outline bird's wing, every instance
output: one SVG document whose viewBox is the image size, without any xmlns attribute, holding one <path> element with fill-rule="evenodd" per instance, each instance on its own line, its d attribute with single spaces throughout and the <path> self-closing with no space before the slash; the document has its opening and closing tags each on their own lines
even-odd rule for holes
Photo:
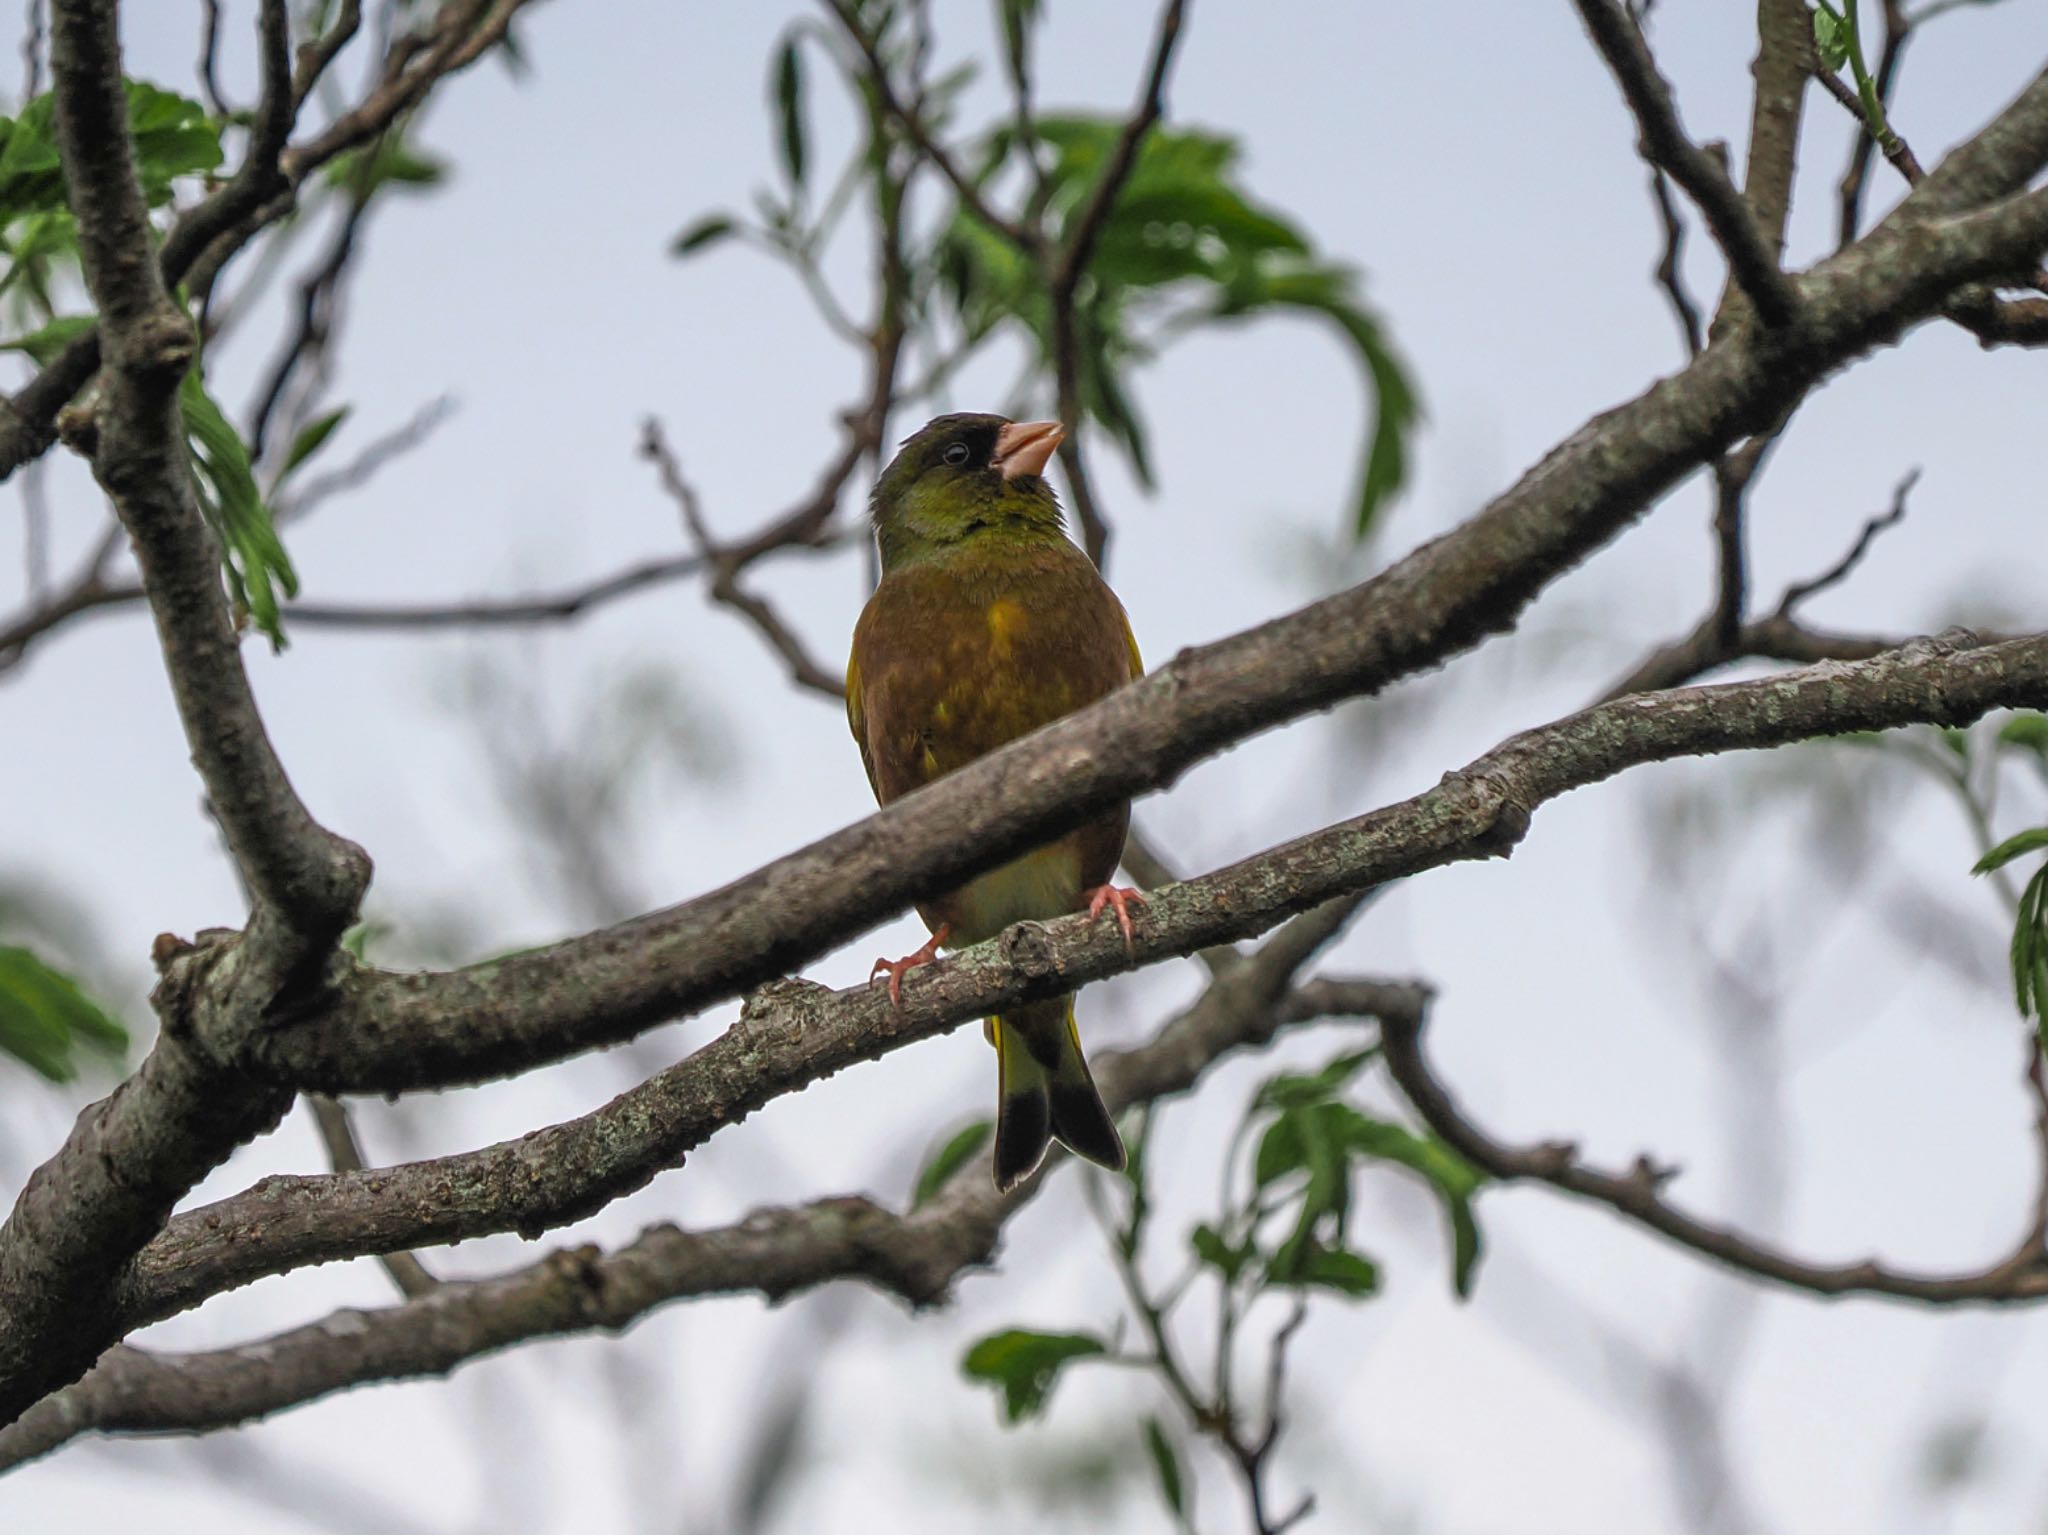
<svg viewBox="0 0 2048 1535">
<path fill-rule="evenodd" d="M 1144 675 L 1146 670 L 1139 645 L 1129 620 L 1128 615 L 1119 602 L 1116 606 L 1128 652 L 1130 663 L 1130 679 L 1134 680 Z"/>
<path fill-rule="evenodd" d="M 854 644 L 850 651 L 845 681 L 845 699 L 849 727 L 858 747 L 863 764 L 872 788 L 879 794 L 879 785 L 876 780 L 867 731 L 859 657 L 861 635 L 857 630 Z"/>
</svg>

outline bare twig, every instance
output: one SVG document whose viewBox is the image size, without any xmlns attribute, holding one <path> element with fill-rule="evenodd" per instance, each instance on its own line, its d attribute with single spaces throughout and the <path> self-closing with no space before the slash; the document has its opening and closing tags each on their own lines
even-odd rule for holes
<svg viewBox="0 0 2048 1535">
<path fill-rule="evenodd" d="M 741 564 L 732 551 L 716 543 L 703 517 L 697 493 L 683 475 L 657 421 L 652 416 L 643 423 L 641 453 L 656 465 L 664 490 L 676 502 L 703 568 L 711 572 L 710 595 L 749 619 L 785 663 L 792 681 L 801 687 L 834 698 L 844 697 L 843 681 L 811 656 L 800 638 L 765 600 L 741 588 L 737 581 Z"/>
<path fill-rule="evenodd" d="M 1874 537 L 1904 517 L 1905 497 L 1919 476 L 1916 469 L 1899 482 L 1891 509 L 1868 520 L 1852 546 L 1839 561 L 1814 578 L 1788 586 L 1769 618 L 1738 623 L 1731 635 L 1724 623 L 1727 610 L 1725 568 L 1721 595 L 1714 608 L 1688 636 L 1655 649 L 1600 696 L 1604 700 L 1680 685 L 1744 657 L 1808 663 L 1824 660 L 1853 661 L 1866 659 L 1909 642 L 1906 637 L 1836 634 L 1811 629 L 1799 621 L 1794 610 L 1808 598 L 1845 580 L 1866 554 Z M 1720 504 L 1725 504 L 1732 482 L 1727 465 L 1747 454 L 1747 448 L 1716 463 Z M 1749 460 L 1748 472 L 1753 475 L 1757 461 Z"/>
<path fill-rule="evenodd" d="M 1684 226 L 1669 191 L 1669 177 L 1661 167 L 1651 166 L 1650 188 L 1664 234 L 1662 253 L 1654 272 L 1665 293 L 1676 318 L 1689 356 L 1697 357 L 1705 345 L 1703 325 L 1697 305 L 1684 285 L 1682 261 Z"/>
<path fill-rule="evenodd" d="M 1092 257 L 1108 216 L 1133 169 L 1144 140 L 1163 115 L 1165 89 L 1184 20 L 1187 0 L 1167 0 L 1158 20 L 1150 61 L 1136 108 L 1124 124 L 1102 172 L 1078 214 L 1067 224 L 1050 284 L 1055 306 L 1069 302 Z"/>
<path fill-rule="evenodd" d="M 1878 535 L 1901 521 L 1907 513 L 1907 498 L 1922 472 L 1916 467 L 1903 476 L 1895 487 L 1888 510 L 1867 519 L 1851 546 L 1839 560 L 1818 575 L 1786 587 L 1775 613 L 1781 619 L 1790 619 L 1798 607 L 1812 597 L 1845 581 L 1865 557 Z"/>
<path fill-rule="evenodd" d="M 902 101 L 893 84 L 888 64 L 881 54 L 878 40 L 866 30 L 851 0 L 823 0 L 866 61 L 869 78 L 886 114 L 903 129 L 920 154 L 942 174 L 969 213 L 1023 250 L 1036 250 L 1040 242 L 1037 231 L 997 212 L 951 154 L 935 137 L 917 110 Z"/>
<path fill-rule="evenodd" d="M 1428 1126 L 1475 1166 L 1496 1179 L 1540 1182 L 1605 1206 L 1695 1252 L 1739 1273 L 1820 1295 L 1871 1294 L 1931 1304 L 2034 1302 L 2048 1297 L 2048 1258 L 2036 1240 L 2023 1241 L 2010 1255 L 1982 1269 L 1944 1276 L 1895 1269 L 1874 1259 L 1842 1265 L 1817 1264 L 1683 1212 L 1663 1196 L 1671 1172 L 1642 1157 L 1628 1174 L 1601 1172 L 1578 1161 L 1576 1148 L 1558 1142 L 1517 1149 L 1491 1137 L 1466 1116 L 1421 1053 L 1422 1026 L 1397 1018 L 1382 1022 L 1382 1041 L 1388 1066 L 1407 1099 Z"/>
<path fill-rule="evenodd" d="M 1087 552 L 1099 568 L 1104 565 L 1110 530 L 1094 494 L 1083 448 L 1079 342 L 1076 308 L 1079 288 L 1107 220 L 1135 165 L 1144 140 L 1163 114 L 1165 89 L 1184 18 L 1186 0 L 1169 0 L 1160 15 L 1149 64 L 1136 107 L 1125 122 L 1101 174 L 1081 208 L 1067 223 L 1059 250 L 1043 252 L 1051 315 L 1051 348 L 1059 418 L 1067 431 L 1058 451 L 1070 487 Z"/>
<path fill-rule="evenodd" d="M 219 0 L 203 0 L 204 19 L 198 72 L 209 111 L 215 117 L 224 119 L 233 116 L 233 110 L 226 102 L 219 87 L 217 71 L 221 29 L 221 9 Z"/>
<path fill-rule="evenodd" d="M 306 1100 L 327 1151 L 331 1169 L 336 1172 L 362 1172 L 366 1164 L 347 1109 L 340 1101 L 323 1094 L 308 1094 Z M 396 1251 L 377 1255 L 377 1259 L 402 1295 L 415 1298 L 431 1292 L 439 1285 L 414 1253 L 406 1251 Z"/>
<path fill-rule="evenodd" d="M 1691 143 L 1679 123 L 1669 87 L 1661 76 L 1634 20 L 1613 0 L 1573 0 L 1583 23 L 1618 81 L 1639 128 L 1643 158 L 1668 172 L 1700 209 L 1728 261 L 1735 281 L 1766 325 L 1777 327 L 1792 323 L 1799 314 L 1798 294 L 1779 264 L 1751 208 L 1731 180 L 1723 160 Z"/>
</svg>

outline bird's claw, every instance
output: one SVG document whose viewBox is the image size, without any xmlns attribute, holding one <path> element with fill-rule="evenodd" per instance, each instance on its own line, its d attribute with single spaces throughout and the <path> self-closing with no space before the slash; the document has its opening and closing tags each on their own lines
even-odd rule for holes
<svg viewBox="0 0 2048 1535">
<path fill-rule="evenodd" d="M 902 1002 L 902 979 L 910 970 L 937 961 L 939 948 L 950 935 L 950 925 L 943 925 L 918 951 L 899 959 L 878 958 L 870 971 L 869 983 L 871 987 L 885 972 L 888 977 L 888 989 L 892 1004 L 900 1007 Z"/>
<path fill-rule="evenodd" d="M 1133 903 L 1140 905 L 1148 904 L 1148 898 L 1136 888 L 1104 884 L 1089 892 L 1088 913 L 1091 925 L 1098 920 L 1105 908 L 1113 908 L 1128 952 L 1135 952 L 1134 927 L 1128 908 Z"/>
</svg>

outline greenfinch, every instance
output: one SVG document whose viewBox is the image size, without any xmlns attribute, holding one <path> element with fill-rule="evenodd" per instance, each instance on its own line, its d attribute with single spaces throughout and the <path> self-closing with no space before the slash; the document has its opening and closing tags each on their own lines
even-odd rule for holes
<svg viewBox="0 0 2048 1535">
<path fill-rule="evenodd" d="M 938 416 L 905 442 L 877 481 L 870 504 L 883 574 L 855 629 L 846 687 L 849 723 L 878 802 L 889 802 L 1111 692 L 1143 672 L 1125 610 L 1084 553 L 1067 538 L 1059 501 L 1042 472 L 1064 433 L 1055 422 L 1016 423 L 988 413 Z M 1082 1055 L 1071 995 L 1017 1006 L 984 1025 L 999 1060 L 999 1105 L 993 1157 L 994 1183 L 1005 1191 L 1036 1168 L 1052 1138 L 1091 1162 L 1122 1168 L 1125 1149 Z M 1123 803 L 1059 838 L 917 906 L 932 940 L 906 959 L 876 962 L 898 1001 L 904 973 L 935 958 L 940 947 L 961 947 L 991 938 L 1014 922 L 1113 909 L 1128 942 L 1133 933 L 1129 906 L 1143 895 L 1111 883 L 1128 834 L 1129 806 Z"/>
</svg>

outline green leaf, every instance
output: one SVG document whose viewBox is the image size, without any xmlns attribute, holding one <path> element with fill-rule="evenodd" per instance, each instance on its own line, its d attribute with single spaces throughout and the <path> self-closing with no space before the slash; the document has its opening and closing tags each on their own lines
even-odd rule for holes
<svg viewBox="0 0 2048 1535">
<path fill-rule="evenodd" d="M 2044 864 L 2025 885 L 2017 906 L 2010 953 L 2016 1005 L 2022 1016 L 2037 1019 L 2044 1048 L 2048 1048 L 2048 864 Z"/>
<path fill-rule="evenodd" d="M 74 980 L 44 963 L 27 948 L 0 945 L 0 1052 L 14 1057 L 52 1081 L 68 1081 L 78 1074 L 77 1054 L 83 1048 L 116 1058 L 127 1048 L 128 1034 L 121 1024 L 88 998 Z"/>
<path fill-rule="evenodd" d="M 670 257 L 683 258 L 695 254 L 724 240 L 736 231 L 736 221 L 728 215 L 718 214 L 703 218 L 679 233 L 669 245 Z"/>
<path fill-rule="evenodd" d="M 138 80 L 125 81 L 138 178 L 150 206 L 157 206 L 170 200 L 172 183 L 180 177 L 214 171 L 223 163 L 219 123 L 211 120 L 197 101 Z"/>
<path fill-rule="evenodd" d="M 1996 739 L 2000 745 L 2018 747 L 2031 752 L 2048 762 L 2048 715 L 2037 713 L 2024 713 L 2013 716 L 2001 728 Z"/>
<path fill-rule="evenodd" d="M 1185 1524 L 1188 1514 L 1185 1484 L 1178 1454 L 1158 1419 L 1148 1416 L 1143 1425 L 1144 1440 L 1157 1477 L 1163 1499 L 1177 1520 Z"/>
<path fill-rule="evenodd" d="M 349 415 L 351 407 L 344 404 L 314 419 L 301 429 L 292 442 L 276 479 L 279 484 L 321 449 Z"/>
<path fill-rule="evenodd" d="M 2005 840 L 1985 853 L 1972 867 L 1972 874 L 1981 875 L 1995 870 L 2030 852 L 2048 849 L 2048 825 L 2023 831 Z"/>
<path fill-rule="evenodd" d="M 1423 1137 L 1401 1126 L 1374 1120 L 1344 1105 L 1334 1106 L 1343 1112 L 1342 1133 L 1347 1145 L 1365 1156 L 1402 1165 L 1421 1175 L 1441 1197 L 1452 1228 L 1454 1289 L 1461 1299 L 1468 1296 L 1481 1247 L 1480 1235 L 1472 1211 L 1472 1198 L 1484 1183 L 1484 1176 L 1433 1134 Z"/>
<path fill-rule="evenodd" d="M 958 1171 L 982 1151 L 992 1137 L 993 1125 L 989 1120 L 979 1120 L 964 1127 L 949 1138 L 930 1156 L 916 1179 L 911 1198 L 911 1207 L 914 1211 L 929 1202 Z"/>
<path fill-rule="evenodd" d="M 393 135 L 384 135 L 363 148 L 344 152 L 330 161 L 324 173 L 328 183 L 361 199 L 386 186 L 432 189 L 443 184 L 449 177 L 449 161 L 422 151 Z"/>
<path fill-rule="evenodd" d="M 1814 41 L 1822 66 L 1831 72 L 1838 72 L 1847 64 L 1849 57 L 1849 39 L 1840 17 L 1828 8 L 1824 0 L 1813 14 Z"/>
<path fill-rule="evenodd" d="M 1203 1223 L 1197 1225 L 1190 1234 L 1190 1245 L 1197 1259 L 1220 1273 L 1227 1284 L 1234 1284 L 1252 1255 L 1249 1243 L 1232 1245 L 1211 1225 Z"/>
<path fill-rule="evenodd" d="M 793 32 L 786 35 L 776 57 L 773 94 L 779 120 L 779 145 L 784 169 L 793 185 L 802 189 L 806 179 L 807 141 L 803 99 L 804 77 L 798 36 Z"/>
<path fill-rule="evenodd" d="M 1105 1354 L 1108 1350 L 1101 1340 L 1086 1334 L 1054 1334 L 1012 1329 L 987 1336 L 971 1346 L 961 1360 L 965 1376 L 995 1385 L 1002 1393 L 1005 1421 L 1013 1424 L 1041 1413 L 1060 1372 L 1072 1360 Z"/>
<path fill-rule="evenodd" d="M 224 574 L 232 599 L 280 651 L 285 644 L 277 594 L 297 595 L 297 576 L 276 531 L 271 513 L 258 491 L 246 445 L 206 390 L 197 363 L 180 384 L 180 403 L 200 506 L 222 544 Z"/>
<path fill-rule="evenodd" d="M 1146 425 L 1130 384 L 1131 374 L 1163 344 L 1200 327 L 1293 308 L 1332 321 L 1357 358 L 1370 396 L 1372 419 L 1350 522 L 1362 537 L 1407 479 L 1409 444 L 1422 415 L 1417 391 L 1382 322 L 1364 303 L 1357 271 L 1317 258 L 1307 237 L 1285 216 L 1259 205 L 1237 181 L 1238 145 L 1229 137 L 1200 131 L 1155 129 L 1144 141 L 1118 197 L 1102 223 L 1075 301 L 1076 381 L 1083 413 L 1123 448 L 1140 482 L 1150 485 Z M 1020 331 L 1033 348 L 1036 370 L 1049 380 L 1053 370 L 1051 304 L 1045 271 L 958 204 L 930 256 L 938 296 L 951 305 L 970 345 L 1006 328 Z M 1067 239 L 1070 221 L 1089 205 L 1122 129 L 1118 119 L 1051 115 L 1036 125 L 1050 156 L 1045 175 L 1056 241 Z M 1015 137 L 1007 126 L 990 135 L 979 164 L 990 175 L 1009 157 Z M 1143 336 L 1131 322 L 1162 315 L 1167 319 Z"/>
<path fill-rule="evenodd" d="M 1378 1055 L 1378 1046 L 1339 1055 L 1311 1075 L 1281 1074 L 1270 1078 L 1258 1088 L 1252 1108 L 1283 1110 L 1329 1100 L 1343 1091 L 1364 1067 Z"/>
<path fill-rule="evenodd" d="M 1348 1250 L 1319 1250 L 1312 1253 L 1301 1266 L 1298 1276 L 1299 1283 L 1332 1290 L 1354 1299 L 1369 1297 L 1378 1291 L 1379 1273 L 1376 1265 L 1361 1254 Z"/>
<path fill-rule="evenodd" d="M 96 323 L 96 317 L 88 315 L 66 315 L 53 317 L 35 331 L 0 345 L 0 350 L 24 352 L 39 365 L 47 366 L 74 341 L 92 329 Z"/>
</svg>

